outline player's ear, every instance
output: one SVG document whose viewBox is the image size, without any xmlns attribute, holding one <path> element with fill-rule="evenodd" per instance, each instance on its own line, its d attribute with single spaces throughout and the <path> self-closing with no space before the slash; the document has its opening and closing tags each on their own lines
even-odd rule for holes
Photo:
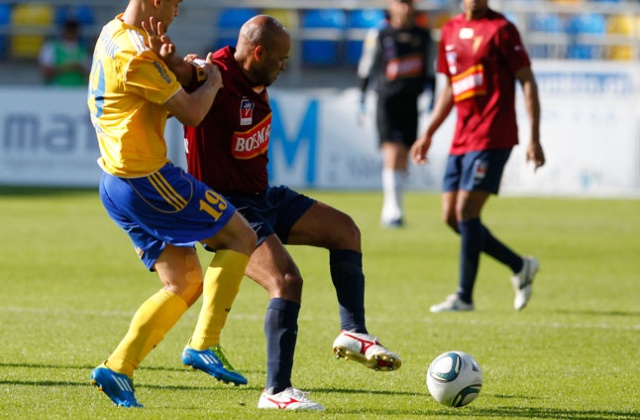
<svg viewBox="0 0 640 420">
<path fill-rule="evenodd" d="M 264 53 L 264 48 L 262 45 L 258 45 L 254 50 L 254 58 L 257 60 L 261 60 Z"/>
</svg>

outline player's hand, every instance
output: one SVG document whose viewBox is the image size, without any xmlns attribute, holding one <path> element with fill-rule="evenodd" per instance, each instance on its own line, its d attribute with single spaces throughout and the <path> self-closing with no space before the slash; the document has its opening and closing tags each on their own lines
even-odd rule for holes
<svg viewBox="0 0 640 420">
<path fill-rule="evenodd" d="M 431 145 L 432 140 L 431 136 L 425 134 L 417 139 L 412 146 L 410 151 L 410 155 L 412 159 L 416 164 L 421 165 L 428 163 L 428 160 L 426 156 L 429 149 Z"/>
<path fill-rule="evenodd" d="M 540 142 L 531 141 L 528 146 L 526 154 L 526 158 L 527 162 L 532 162 L 534 165 L 534 172 L 540 167 L 545 164 L 545 158 L 543 150 Z"/>
<path fill-rule="evenodd" d="M 172 58 L 176 51 L 175 45 L 171 41 L 169 37 L 165 33 L 163 22 L 157 21 L 154 17 L 150 17 L 148 22 L 142 21 L 141 24 L 147 35 L 148 42 L 150 49 L 166 62 L 167 62 Z"/>
<path fill-rule="evenodd" d="M 195 62 L 194 61 L 199 59 L 199 55 L 194 53 L 192 53 L 185 55 L 184 60 L 185 61 L 191 63 Z"/>
<path fill-rule="evenodd" d="M 211 52 L 207 54 L 207 58 L 201 66 L 204 71 L 207 75 L 207 82 L 213 84 L 214 89 L 218 90 L 223 87 L 222 78 L 220 71 L 217 65 L 213 64 L 212 60 L 213 54 Z"/>
</svg>

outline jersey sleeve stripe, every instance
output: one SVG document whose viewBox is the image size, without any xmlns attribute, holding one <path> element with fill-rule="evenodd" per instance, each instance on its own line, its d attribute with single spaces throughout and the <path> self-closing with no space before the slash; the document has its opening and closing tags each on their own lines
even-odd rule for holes
<svg viewBox="0 0 640 420">
<path fill-rule="evenodd" d="M 150 49 L 145 45 L 144 41 L 144 37 L 137 31 L 131 29 L 127 29 L 127 33 L 132 44 L 136 50 L 138 54 L 148 50 Z"/>
</svg>

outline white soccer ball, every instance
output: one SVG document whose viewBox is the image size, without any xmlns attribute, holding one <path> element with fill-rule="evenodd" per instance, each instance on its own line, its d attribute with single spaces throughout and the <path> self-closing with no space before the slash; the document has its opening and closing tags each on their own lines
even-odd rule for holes
<svg viewBox="0 0 640 420">
<path fill-rule="evenodd" d="M 430 393 L 437 402 L 450 407 L 462 407 L 474 401 L 478 396 L 482 386 L 482 372 L 478 364 L 474 358 L 468 354 L 460 351 L 448 351 L 435 358 L 429 367 L 426 377 L 426 383 Z"/>
</svg>

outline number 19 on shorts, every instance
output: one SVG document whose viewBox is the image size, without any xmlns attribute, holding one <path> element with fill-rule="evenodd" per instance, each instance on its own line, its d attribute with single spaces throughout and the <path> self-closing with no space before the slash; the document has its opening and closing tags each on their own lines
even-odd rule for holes
<svg viewBox="0 0 640 420">
<path fill-rule="evenodd" d="M 227 203 L 224 198 L 223 198 L 213 190 L 207 190 L 205 194 L 205 199 L 200 199 L 200 210 L 207 212 L 213 219 L 217 221 L 227 207 Z"/>
</svg>

